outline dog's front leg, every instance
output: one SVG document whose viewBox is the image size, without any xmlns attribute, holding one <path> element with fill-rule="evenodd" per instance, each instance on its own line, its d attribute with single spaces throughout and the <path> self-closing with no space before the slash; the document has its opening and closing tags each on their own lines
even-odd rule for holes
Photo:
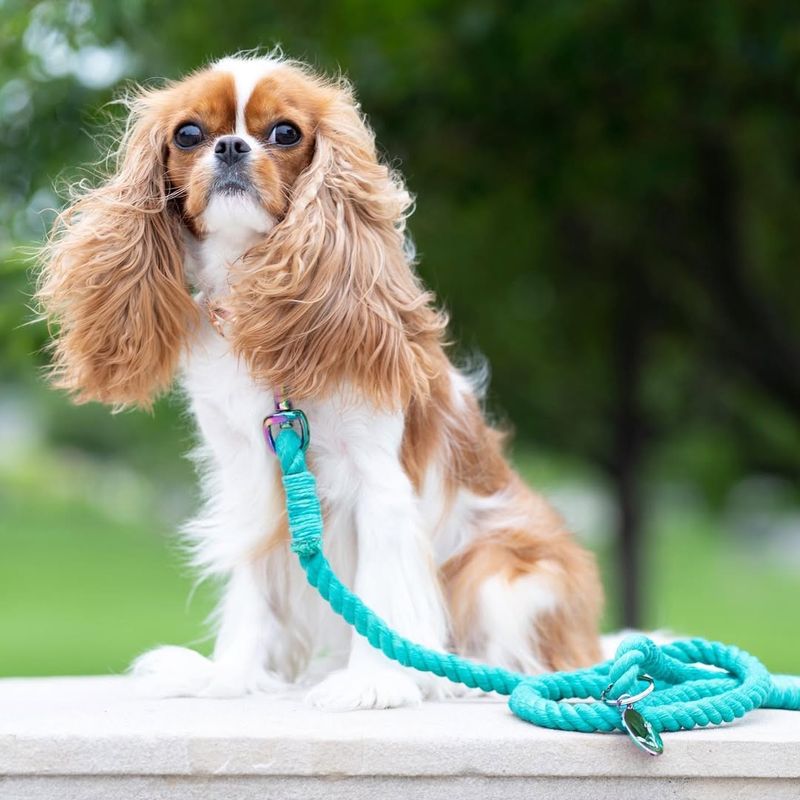
<svg viewBox="0 0 800 800">
<path fill-rule="evenodd" d="M 274 660 L 271 656 L 283 636 L 283 632 L 270 607 L 262 585 L 258 581 L 255 571 L 257 564 L 243 563 L 232 570 L 217 613 L 218 632 L 213 655 L 210 659 L 191 649 L 174 646 L 162 646 L 139 657 L 133 665 L 133 671 L 140 682 L 140 691 L 151 696 L 185 696 L 230 697 L 253 692 L 270 692 L 285 689 L 286 683 L 268 668 Z"/>
<path fill-rule="evenodd" d="M 446 620 L 429 541 L 422 528 L 416 495 L 399 458 L 403 419 L 379 417 L 369 426 L 369 435 L 348 440 L 344 446 L 353 487 L 353 505 L 358 551 L 354 588 L 359 597 L 396 631 L 412 640 L 442 650 L 446 639 Z M 347 710 L 359 708 L 385 708 L 418 703 L 424 695 L 440 691 L 444 682 L 396 664 L 370 645 L 362 636 L 354 633 L 347 668 L 334 673 L 309 692 L 308 701 L 315 706 L 331 710 Z"/>
<path fill-rule="evenodd" d="M 271 656 L 285 634 L 268 603 L 263 580 L 259 583 L 257 571 L 264 571 L 262 562 L 241 564 L 234 569 L 227 585 L 218 613 L 218 632 L 214 650 L 212 679 L 200 694 L 204 696 L 217 697 L 238 696 L 249 692 L 274 691 L 285 688 L 286 683 L 268 668 L 275 661 Z"/>
</svg>

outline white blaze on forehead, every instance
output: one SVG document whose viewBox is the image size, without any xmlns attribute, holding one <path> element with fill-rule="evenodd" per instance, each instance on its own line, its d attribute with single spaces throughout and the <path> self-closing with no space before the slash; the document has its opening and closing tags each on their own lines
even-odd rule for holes
<svg viewBox="0 0 800 800">
<path fill-rule="evenodd" d="M 259 81 L 268 75 L 281 65 L 280 60 L 269 56 L 250 58 L 233 56 L 222 59 L 214 64 L 213 69 L 232 74 L 235 83 L 237 107 L 236 112 L 236 134 L 241 135 L 247 133 L 245 121 L 245 110 L 247 103 Z"/>
<path fill-rule="evenodd" d="M 228 279 L 229 266 L 234 263 L 267 232 L 274 226 L 276 221 L 263 207 L 257 197 L 250 193 L 228 195 L 214 193 L 200 217 L 205 234 L 198 248 L 198 266 L 196 278 L 199 287 L 213 296 L 223 294 L 229 290 Z M 233 57 L 223 58 L 211 66 L 213 70 L 229 74 L 233 77 L 236 97 L 236 117 L 234 133 L 245 141 L 256 155 L 263 147 L 258 138 L 246 131 L 245 108 L 258 82 L 282 64 L 276 57 Z M 219 168 L 212 146 L 204 157 L 207 168 L 213 172 Z"/>
</svg>

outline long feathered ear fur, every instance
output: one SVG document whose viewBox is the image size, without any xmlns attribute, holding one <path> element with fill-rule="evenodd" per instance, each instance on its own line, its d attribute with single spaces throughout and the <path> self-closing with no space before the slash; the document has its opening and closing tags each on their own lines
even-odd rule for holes
<svg viewBox="0 0 800 800">
<path fill-rule="evenodd" d="M 284 388 L 295 398 L 318 396 L 350 386 L 382 407 L 405 407 L 412 399 L 428 397 L 431 380 L 444 369 L 441 340 L 446 318 L 432 307 L 431 298 L 418 281 L 405 248 L 405 218 L 412 202 L 399 177 L 378 161 L 373 134 L 363 120 L 348 85 L 320 87 L 329 94 L 317 131 L 313 161 L 295 183 L 287 214 L 262 243 L 250 250 L 236 268 L 230 302 L 233 347 L 245 360 L 253 376 L 271 388 Z"/>
<path fill-rule="evenodd" d="M 164 92 L 144 92 L 132 101 L 130 120 L 116 157 L 116 170 L 99 186 L 90 188 L 80 185 L 73 193 L 72 204 L 60 214 L 41 253 L 37 298 L 44 315 L 57 324 L 51 377 L 56 386 L 70 391 L 77 403 L 95 400 L 119 406 L 150 406 L 155 395 L 170 385 L 181 347 L 198 312 L 184 284 L 180 221 L 169 205 L 165 163 L 166 133 L 160 124 L 157 100 Z"/>
</svg>

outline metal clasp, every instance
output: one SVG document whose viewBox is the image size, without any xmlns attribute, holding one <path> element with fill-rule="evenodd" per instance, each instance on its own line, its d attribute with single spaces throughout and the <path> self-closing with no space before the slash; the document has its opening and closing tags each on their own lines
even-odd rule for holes
<svg viewBox="0 0 800 800">
<path fill-rule="evenodd" d="M 607 694 L 613 687 L 613 683 L 608 685 L 603 691 L 601 695 L 600 700 L 608 705 L 614 705 L 618 707 L 624 706 L 629 706 L 643 699 L 653 692 L 655 687 L 655 680 L 650 676 L 644 673 L 639 676 L 639 679 L 648 682 L 648 686 L 642 691 L 635 695 L 622 694 L 618 699 L 607 699 Z"/>
<path fill-rule="evenodd" d="M 263 422 L 263 428 L 265 440 L 274 454 L 276 450 L 276 438 L 281 429 L 295 428 L 300 438 L 302 452 L 306 450 L 310 440 L 308 419 L 301 409 L 294 409 L 284 402 L 276 411 L 266 417 Z"/>
</svg>

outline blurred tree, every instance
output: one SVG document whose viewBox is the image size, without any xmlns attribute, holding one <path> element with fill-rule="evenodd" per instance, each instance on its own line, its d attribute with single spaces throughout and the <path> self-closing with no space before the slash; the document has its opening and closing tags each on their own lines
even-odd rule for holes
<svg viewBox="0 0 800 800">
<path fill-rule="evenodd" d="M 328 70 L 340 66 L 352 77 L 385 151 L 400 164 L 419 200 L 412 227 L 421 257 L 421 271 L 452 310 L 454 331 L 465 355 L 477 346 L 488 355 L 494 370 L 493 394 L 525 438 L 596 464 L 614 488 L 619 512 L 624 624 L 637 624 L 645 477 L 661 468 L 687 473 L 716 498 L 743 471 L 754 468 L 796 477 L 800 450 L 800 324 L 794 310 L 800 295 L 800 114 L 800 7 L 787 1 L 709 0 L 705 3 L 628 0 L 501 1 L 410 0 L 384 5 L 355 0 L 324 4 L 305 0 L 282 6 L 251 2 L 170 4 L 139 0 L 119 4 L 46 0 L 37 4 L 6 2 L 0 26 L 0 124 L 5 147 L 0 154 L 0 245 L 4 252 L 0 331 L 10 347 L 2 378 L 18 380 L 31 372 L 29 356 L 44 340 L 43 326 L 16 329 L 26 316 L 24 263 L 11 246 L 39 237 L 45 223 L 37 211 L 55 203 L 49 187 L 61 170 L 96 158 L 97 151 L 82 129 L 96 134 L 98 111 L 124 77 L 175 76 L 233 50 L 282 42 L 287 52 Z"/>
</svg>

